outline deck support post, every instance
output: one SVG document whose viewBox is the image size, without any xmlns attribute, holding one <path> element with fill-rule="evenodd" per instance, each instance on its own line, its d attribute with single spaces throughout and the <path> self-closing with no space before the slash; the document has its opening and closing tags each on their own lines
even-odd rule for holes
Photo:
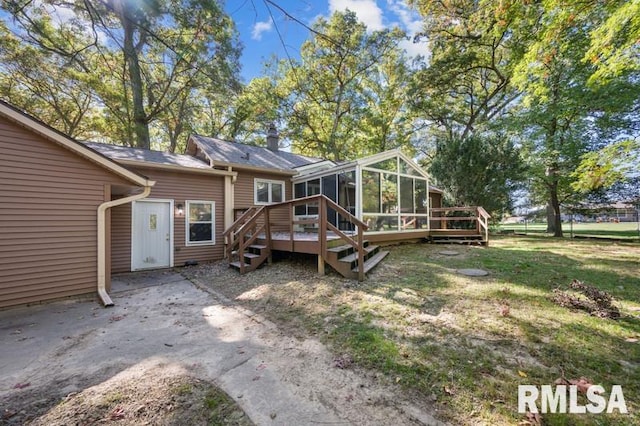
<svg viewBox="0 0 640 426">
<path fill-rule="evenodd" d="M 324 276 L 325 274 L 325 264 L 324 257 L 321 255 L 323 254 L 318 254 L 318 273 L 320 276 Z"/>
</svg>

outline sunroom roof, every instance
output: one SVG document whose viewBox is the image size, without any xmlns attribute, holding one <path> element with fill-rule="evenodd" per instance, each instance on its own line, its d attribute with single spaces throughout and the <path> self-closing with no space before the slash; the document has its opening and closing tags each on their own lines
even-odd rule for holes
<svg viewBox="0 0 640 426">
<path fill-rule="evenodd" d="M 357 166 L 391 172 L 398 172 L 403 174 L 428 178 L 428 174 L 423 170 L 411 159 L 398 148 L 348 162 L 340 163 L 322 162 L 307 166 L 303 166 L 304 170 L 298 169 L 300 174 L 294 177 L 294 181 L 299 181 L 314 176 L 321 176 L 333 173 L 339 170 L 346 170 L 355 168 Z"/>
</svg>

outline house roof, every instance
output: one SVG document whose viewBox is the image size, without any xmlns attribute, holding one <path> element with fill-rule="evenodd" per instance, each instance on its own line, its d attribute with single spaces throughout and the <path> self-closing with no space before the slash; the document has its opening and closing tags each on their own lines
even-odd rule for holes
<svg viewBox="0 0 640 426">
<path fill-rule="evenodd" d="M 278 151 L 274 152 L 267 148 L 250 145 L 234 142 L 224 141 L 219 139 L 197 135 L 192 135 L 191 138 L 200 148 L 212 162 L 212 166 L 221 165 L 230 165 L 240 167 L 247 166 L 245 167 L 284 171 L 295 174 L 294 168 L 312 164 L 323 160 L 318 158 L 314 158 L 283 151 Z"/>
<path fill-rule="evenodd" d="M 171 153 L 108 144 L 92 142 L 85 142 L 86 145 L 108 157 L 114 160 L 156 163 L 158 164 L 179 166 L 183 167 L 209 169 L 211 168 L 207 163 L 197 158 L 187 155 L 183 155 Z"/>
<path fill-rule="evenodd" d="M 78 155 L 87 159 L 117 175 L 139 186 L 152 186 L 156 183 L 148 179 L 144 176 L 133 171 L 116 162 L 84 144 L 57 130 L 28 114 L 1 100 L 0 101 L 0 114 L 10 120 L 40 135 L 46 139 L 73 152 Z"/>
<path fill-rule="evenodd" d="M 236 175 L 236 172 L 231 172 L 219 170 L 215 170 L 206 162 L 194 156 L 122 146 L 92 142 L 85 142 L 86 145 L 108 157 L 122 164 L 155 168 L 170 169 L 185 172 L 193 172 L 220 175 Z"/>
</svg>

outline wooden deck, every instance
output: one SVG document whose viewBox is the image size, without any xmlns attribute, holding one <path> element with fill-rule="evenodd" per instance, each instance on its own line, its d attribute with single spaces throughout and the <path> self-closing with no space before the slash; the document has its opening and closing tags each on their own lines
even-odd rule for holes
<svg viewBox="0 0 640 426">
<path fill-rule="evenodd" d="M 270 205 L 248 208 L 223 234 L 225 241 L 225 254 L 231 265 L 239 270 L 241 274 L 252 271 L 271 259 L 273 250 L 318 255 L 318 272 L 323 275 L 327 264 L 345 277 L 364 280 L 365 274 L 381 261 L 389 252 L 380 249 L 380 245 L 408 242 L 428 241 L 436 243 L 488 244 L 488 215 L 482 207 L 472 207 L 432 209 L 433 213 L 438 215 L 431 219 L 437 221 L 446 229 L 429 230 L 425 229 L 390 232 L 366 232 L 369 226 L 357 218 L 324 195 L 317 195 Z M 315 218 L 296 219 L 293 213 L 297 205 L 316 204 L 319 214 Z M 342 231 L 327 219 L 330 211 L 338 215 L 338 219 L 351 223 L 356 231 Z M 295 231 L 298 226 L 315 228 L 314 232 Z M 288 217 L 286 222 L 282 221 L 281 216 Z M 466 229 L 450 229 L 454 227 Z M 273 214 L 280 210 L 280 214 Z"/>
<path fill-rule="evenodd" d="M 319 233 L 315 232 L 293 232 L 293 233 L 282 231 L 271 232 L 271 248 L 274 250 L 289 252 L 294 252 L 310 254 L 319 254 L 322 248 L 320 242 Z M 342 242 L 342 237 L 332 232 L 327 232 L 325 239 L 328 248 L 340 245 Z M 267 241 L 266 235 L 263 233 L 259 235 L 257 240 L 259 244 L 265 244 Z"/>
</svg>

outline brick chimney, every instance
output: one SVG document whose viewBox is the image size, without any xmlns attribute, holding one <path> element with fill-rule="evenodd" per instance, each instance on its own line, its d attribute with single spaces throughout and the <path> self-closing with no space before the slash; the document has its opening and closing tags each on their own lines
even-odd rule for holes
<svg viewBox="0 0 640 426">
<path fill-rule="evenodd" d="M 267 135 L 267 148 L 273 152 L 277 152 L 279 149 L 279 136 L 276 128 L 274 123 L 271 123 L 268 130 Z"/>
</svg>

